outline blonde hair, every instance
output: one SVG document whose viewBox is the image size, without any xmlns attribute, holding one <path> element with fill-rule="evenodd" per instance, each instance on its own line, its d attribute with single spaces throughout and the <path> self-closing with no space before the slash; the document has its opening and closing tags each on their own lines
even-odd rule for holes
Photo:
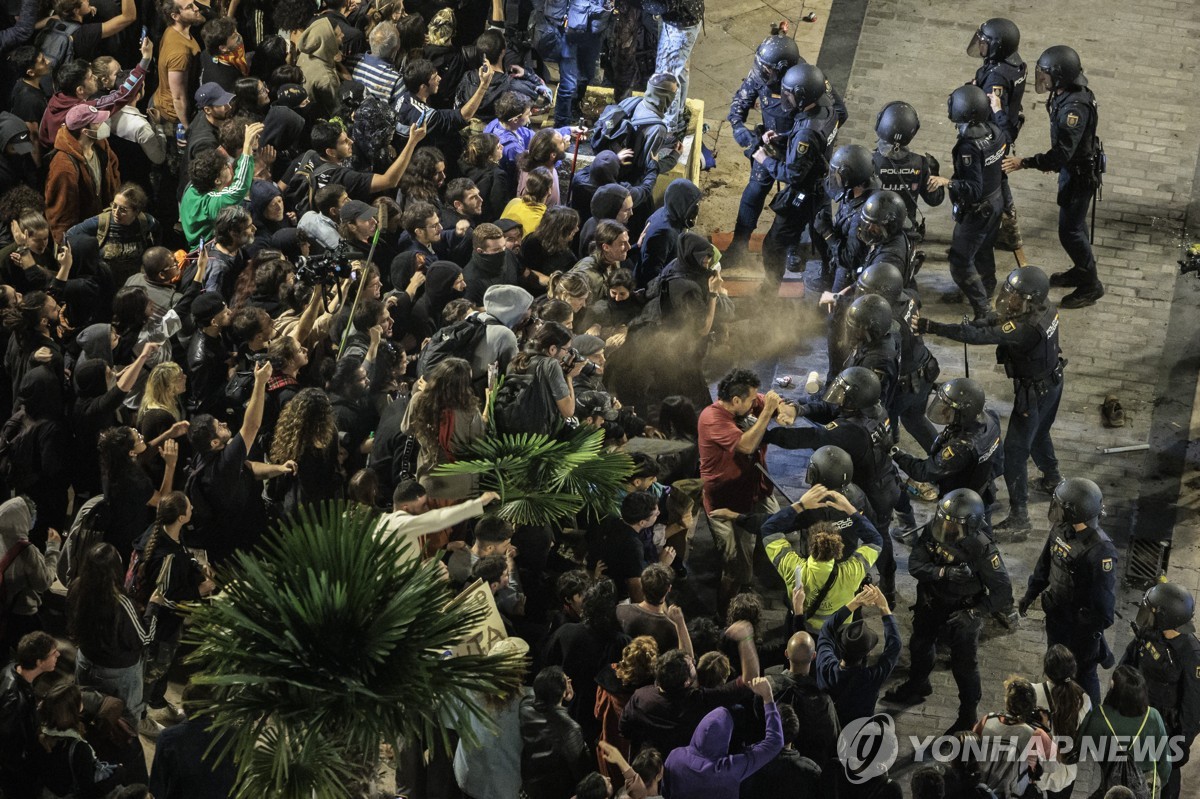
<svg viewBox="0 0 1200 799">
<path fill-rule="evenodd" d="M 183 373 L 182 366 L 172 361 L 166 361 L 154 367 L 147 378 L 137 417 L 139 424 L 148 410 L 164 410 L 171 414 L 175 421 L 182 421 L 183 413 L 174 386 L 175 382 Z"/>
<path fill-rule="evenodd" d="M 629 688 L 640 687 L 654 682 L 656 660 L 659 653 L 656 640 L 650 636 L 643 635 L 635 638 L 623 649 L 621 661 L 614 666 L 614 671 L 623 684 Z"/>
</svg>

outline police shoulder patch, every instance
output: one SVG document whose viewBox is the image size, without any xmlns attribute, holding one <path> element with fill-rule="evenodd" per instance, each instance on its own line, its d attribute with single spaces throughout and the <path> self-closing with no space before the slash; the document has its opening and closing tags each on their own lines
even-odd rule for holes
<svg viewBox="0 0 1200 799">
<path fill-rule="evenodd" d="M 1196 666 L 1196 679 L 1200 680 L 1200 666 Z"/>
<path fill-rule="evenodd" d="M 972 162 L 972 155 L 963 155 L 962 160 L 965 165 L 970 165 Z"/>
<path fill-rule="evenodd" d="M 825 429 L 830 430 L 836 429 L 837 427 L 837 422 L 831 422 L 825 425 Z"/>
<path fill-rule="evenodd" d="M 1101 562 L 1102 570 L 1105 572 L 1110 572 L 1113 570 L 1114 562 L 1114 558 L 1104 558 Z"/>
<path fill-rule="evenodd" d="M 1003 332 L 1008 333 L 1015 331 L 1017 325 L 1012 321 L 1007 321 L 1001 328 Z"/>
<path fill-rule="evenodd" d="M 996 570 L 1000 570 L 1001 566 L 1001 559 L 999 553 L 992 556 L 990 563 L 993 569 Z"/>
<path fill-rule="evenodd" d="M 810 146 L 808 142 L 802 140 L 797 143 L 796 151 L 798 155 L 803 155 L 807 154 Z"/>
<path fill-rule="evenodd" d="M 1067 126 L 1072 128 L 1077 127 L 1080 121 L 1079 115 L 1073 112 L 1069 112 L 1066 118 L 1066 122 Z"/>
<path fill-rule="evenodd" d="M 946 446 L 941 453 L 941 458 L 944 460 L 948 460 L 954 457 L 954 452 L 951 446 Z"/>
<path fill-rule="evenodd" d="M 997 96 L 1002 96 L 1005 87 L 998 85 L 993 85 L 991 88 L 991 93 Z"/>
</svg>

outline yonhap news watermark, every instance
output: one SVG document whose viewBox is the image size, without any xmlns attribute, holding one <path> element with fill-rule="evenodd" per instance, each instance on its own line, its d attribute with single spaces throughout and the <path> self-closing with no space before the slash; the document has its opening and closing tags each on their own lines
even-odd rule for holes
<svg viewBox="0 0 1200 799">
<path fill-rule="evenodd" d="M 916 762 L 950 763 L 965 759 L 980 762 L 1028 762 L 1036 756 L 1040 760 L 1054 758 L 1061 762 L 1100 763 L 1119 762 L 1130 759 L 1136 762 L 1159 762 L 1166 758 L 1177 763 L 1186 753 L 1186 739 L 1182 736 L 1144 736 L 1110 735 L 1097 738 L 1072 738 L 1048 735 L 1052 747 L 1046 752 L 1045 737 L 1026 734 L 945 735 L 907 736 Z M 843 727 L 838 739 L 838 757 L 850 782 L 860 784 L 886 773 L 897 759 L 900 747 L 895 721 L 889 713 L 878 714 L 854 720 Z"/>
</svg>

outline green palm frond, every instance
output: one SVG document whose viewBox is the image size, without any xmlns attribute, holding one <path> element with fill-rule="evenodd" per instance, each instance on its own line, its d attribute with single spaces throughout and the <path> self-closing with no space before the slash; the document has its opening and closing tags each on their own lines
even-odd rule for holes
<svg viewBox="0 0 1200 799">
<path fill-rule="evenodd" d="M 270 534 L 255 554 L 240 553 L 220 574 L 225 588 L 218 598 L 195 609 L 190 635 L 197 648 L 189 658 L 203 674 L 197 680 L 214 685 L 216 698 L 203 710 L 226 740 L 239 769 L 239 797 L 349 796 L 347 776 L 373 761 L 380 741 L 393 741 L 412 735 L 445 735 L 447 727 L 463 728 L 466 717 L 483 715 L 472 692 L 505 693 L 519 686 L 521 661 L 480 656 L 445 658 L 446 653 L 482 620 L 486 609 L 470 604 L 446 605 L 453 596 L 435 563 L 420 561 L 409 539 L 379 533 L 377 520 L 341 501 L 306 510 Z M 295 783 L 311 787 L 293 790 Z"/>
</svg>

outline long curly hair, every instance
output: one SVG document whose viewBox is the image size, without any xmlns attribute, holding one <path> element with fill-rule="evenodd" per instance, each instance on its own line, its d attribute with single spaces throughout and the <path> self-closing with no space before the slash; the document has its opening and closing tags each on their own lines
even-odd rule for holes
<svg viewBox="0 0 1200 799">
<path fill-rule="evenodd" d="M 130 478 L 139 468 L 129 453 L 135 448 L 137 431 L 127 426 L 118 426 L 101 431 L 98 442 L 98 453 L 104 490 L 107 494 L 110 485 L 121 480 Z"/>
<path fill-rule="evenodd" d="M 653 683 L 655 676 L 655 665 L 659 652 L 656 640 L 651 636 L 642 635 L 635 638 L 623 649 L 621 661 L 615 665 L 614 671 L 625 687 L 632 690 Z"/>
<path fill-rule="evenodd" d="M 437 204 L 439 200 L 439 188 L 436 181 L 439 164 L 445 164 L 445 157 L 440 149 L 429 145 L 418 149 L 412 157 L 409 165 L 401 179 L 400 187 L 407 204 L 419 200 Z"/>
<path fill-rule="evenodd" d="M 310 449 L 321 449 L 330 445 L 337 433 L 333 408 L 327 392 L 314 388 L 302 389 L 283 409 L 276 427 L 271 449 L 271 460 L 276 463 L 283 463 L 288 460 L 297 460 Z"/>
<path fill-rule="evenodd" d="M 472 376 L 470 364 L 461 358 L 447 358 L 431 369 L 426 378 L 426 388 L 413 397 L 410 413 L 410 427 L 420 446 L 427 452 L 438 452 L 442 412 L 459 410 L 470 412 L 478 410 L 479 402 L 472 389 Z"/>
<path fill-rule="evenodd" d="M 176 381 L 184 372 L 178 363 L 167 361 L 154 367 L 147 379 L 137 416 L 139 423 L 148 410 L 157 409 L 168 411 L 177 422 L 185 417 L 175 388 Z"/>
</svg>

